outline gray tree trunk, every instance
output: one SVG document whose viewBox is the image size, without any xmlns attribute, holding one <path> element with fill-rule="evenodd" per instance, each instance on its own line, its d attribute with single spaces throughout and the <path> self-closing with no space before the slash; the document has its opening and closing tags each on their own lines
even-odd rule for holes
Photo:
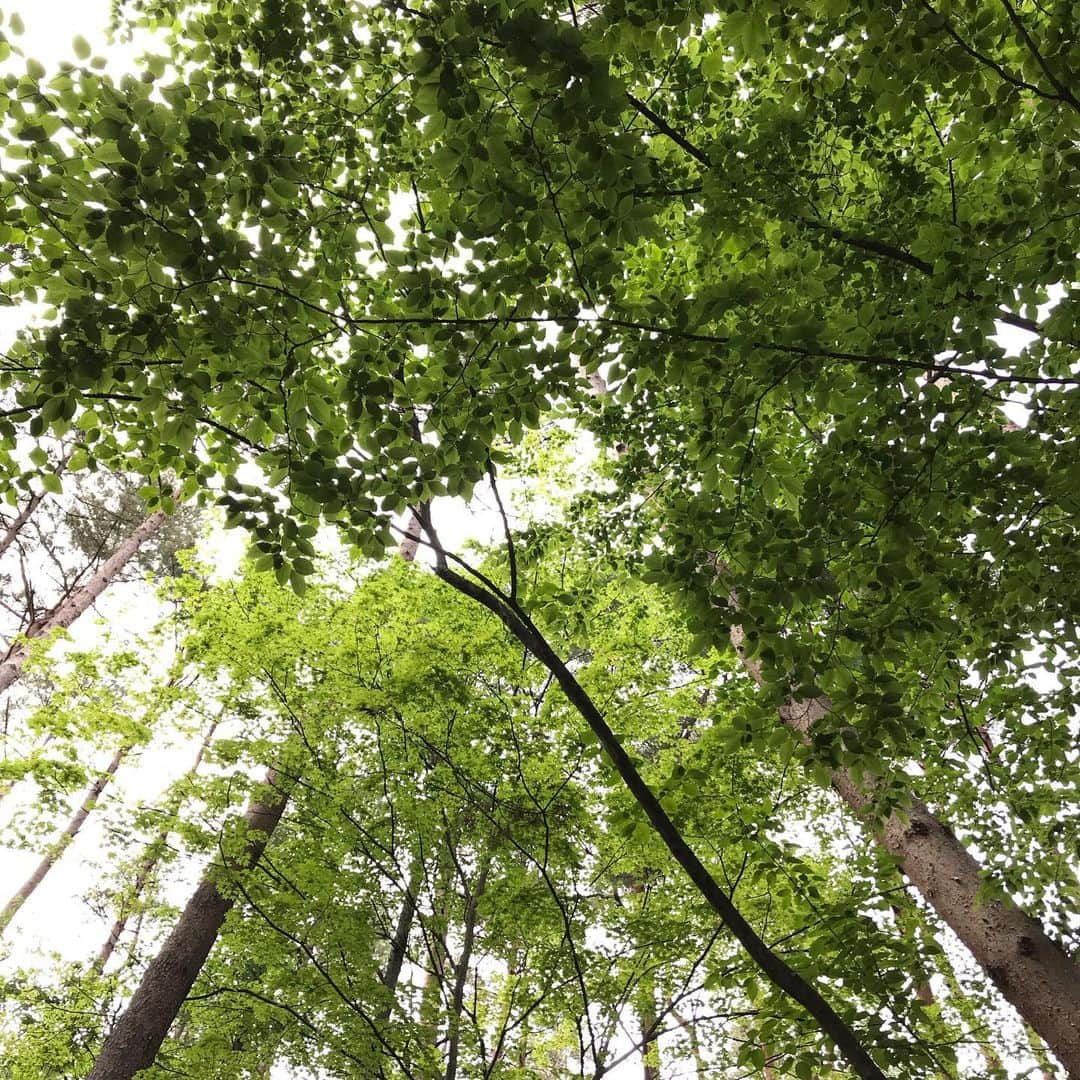
<svg viewBox="0 0 1080 1080">
<path fill-rule="evenodd" d="M 131 888 L 131 898 L 136 901 L 141 897 L 151 876 L 160 860 L 160 852 L 167 840 L 171 830 L 168 822 L 147 847 Z M 131 915 L 131 909 L 123 905 L 95 960 L 96 969 L 101 972 L 110 959 L 126 928 Z M 196 775 L 220 721 L 220 717 L 216 717 L 208 727 L 192 764 L 184 775 L 184 781 L 190 780 Z M 167 820 L 179 809 L 181 799 L 175 797 L 166 807 Z"/>
<path fill-rule="evenodd" d="M 0 541 L 0 558 L 13 543 L 44 497 L 44 492 L 32 494 L 24 507 L 16 516 Z M 59 475 L 64 471 L 73 451 L 68 451 L 58 464 L 55 470 L 55 475 Z M 78 439 L 82 439 L 81 433 Z"/>
<path fill-rule="evenodd" d="M 872 827 L 876 840 L 896 859 L 903 873 L 960 939 L 1006 999 L 1060 1060 L 1071 1076 L 1080 1077 L 1080 967 L 1046 933 L 1039 922 L 1015 906 L 1000 901 L 977 899 L 982 881 L 981 867 L 955 836 L 921 801 L 913 798 L 905 814 L 895 810 L 883 824 Z M 781 721 L 808 742 L 813 724 L 832 711 L 830 701 L 824 696 L 786 703 L 778 710 Z M 872 785 L 856 783 L 847 769 L 832 771 L 832 785 L 846 804 L 865 822 L 872 807 L 874 793 Z M 759 685 L 764 683 L 759 664 L 744 658 L 742 628 L 732 627 L 731 638 L 747 670 Z"/>
<path fill-rule="evenodd" d="M 491 860 L 489 855 L 482 867 L 475 885 L 467 896 L 464 914 L 463 941 L 460 955 L 455 968 L 455 977 L 450 1006 L 447 1061 L 445 1080 L 456 1080 L 458 1067 L 462 1015 L 464 1007 L 465 992 L 475 937 L 478 903 L 485 889 Z"/>
<path fill-rule="evenodd" d="M 77 836 L 130 749 L 128 744 L 117 749 L 106 768 L 87 790 L 81 803 L 58 838 L 51 844 L 31 875 L 9 900 L 0 914 L 0 934 L 4 933 L 20 909 L 29 899 Z"/>
<path fill-rule="evenodd" d="M 55 630 L 68 628 L 89 608 L 146 541 L 160 529 L 166 518 L 165 511 L 158 511 L 149 516 L 135 529 L 124 540 L 98 569 L 85 585 L 75 590 L 51 611 L 49 616 L 26 631 L 26 638 L 43 637 Z M 13 647 L 0 665 L 0 693 L 9 688 L 21 675 L 29 651 L 28 642 Z"/>
<path fill-rule="evenodd" d="M 381 981 L 390 993 L 390 998 L 379 1014 L 380 1021 L 388 1019 L 393 1009 L 393 999 L 407 953 L 409 938 L 416 912 L 418 895 L 423 876 L 423 862 L 418 853 L 412 861 L 400 912 L 397 920 L 386 967 L 381 976 Z"/>
<path fill-rule="evenodd" d="M 207 873 L 188 902 L 177 923 L 150 964 L 126 1008 L 106 1038 L 87 1080 L 129 1080 L 141 1070 L 150 1067 L 212 948 L 234 900 L 220 891 L 217 884 L 220 867 Z M 264 783 L 272 792 L 263 799 L 253 799 L 243 817 L 250 837 L 241 856 L 229 862 L 228 869 L 240 873 L 255 867 L 281 818 L 287 802 L 287 794 L 279 789 L 277 771 L 268 769 Z"/>
<path fill-rule="evenodd" d="M 659 1032 L 659 1024 L 655 1002 L 654 992 L 650 984 L 647 995 L 639 1011 L 639 1022 L 641 1033 L 641 1051 L 643 1080 L 661 1080 L 661 1062 L 658 1038 Z"/>
</svg>

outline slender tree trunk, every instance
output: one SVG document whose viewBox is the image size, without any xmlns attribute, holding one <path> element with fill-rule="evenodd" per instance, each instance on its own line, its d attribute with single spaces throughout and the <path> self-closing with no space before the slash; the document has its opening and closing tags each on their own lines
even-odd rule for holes
<svg viewBox="0 0 1080 1080">
<path fill-rule="evenodd" d="M 449 960 L 446 949 L 446 943 L 450 920 L 450 909 L 449 892 L 453 866 L 446 845 L 452 842 L 450 834 L 446 833 L 437 846 L 437 859 L 432 898 L 432 914 L 427 923 L 425 936 L 431 967 L 431 972 L 425 972 L 421 994 L 419 1020 L 432 1044 L 437 1041 L 439 1019 L 443 1012 L 442 991 L 447 981 Z"/>
<path fill-rule="evenodd" d="M 43 492 L 32 495 L 26 504 L 14 519 L 0 541 L 0 557 L 4 554 L 11 546 L 44 497 Z"/>
<path fill-rule="evenodd" d="M 455 978 L 452 995 L 449 1019 L 449 1037 L 445 1080 L 456 1080 L 460 1047 L 461 1018 L 464 1006 L 465 989 L 471 962 L 471 956 L 475 938 L 478 905 L 485 889 L 491 860 L 488 855 L 481 869 L 476 883 L 466 899 L 463 923 L 463 939 L 460 956 L 455 967 Z"/>
<path fill-rule="evenodd" d="M 204 876 L 165 942 L 148 966 L 127 1007 L 106 1038 L 88 1080 L 128 1080 L 154 1063 L 156 1055 L 212 948 L 234 900 L 220 891 L 217 884 L 220 868 L 213 868 Z M 259 862 L 270 836 L 280 821 L 287 802 L 287 794 L 280 789 L 276 770 L 269 769 L 264 780 L 270 794 L 252 800 L 243 818 L 250 836 L 242 854 L 228 863 L 229 871 L 247 872 Z"/>
<path fill-rule="evenodd" d="M 409 938 L 416 912 L 417 900 L 424 869 L 422 859 L 418 853 L 413 859 L 410 869 L 402 904 L 396 924 L 386 967 L 380 978 L 390 995 L 386 1005 L 379 1011 L 379 1019 L 383 1021 L 389 1018 L 393 1008 L 393 999 L 407 952 Z"/>
<path fill-rule="evenodd" d="M 44 492 L 32 494 L 26 504 L 13 520 L 6 532 L 0 540 L 0 557 L 2 557 L 11 546 L 38 506 L 44 498 Z M 72 451 L 68 451 L 58 464 L 55 470 L 55 475 L 59 476 L 65 469 L 71 457 Z M 80 432 L 79 441 L 83 438 Z"/>
<path fill-rule="evenodd" d="M 659 1020 L 657 1015 L 655 982 L 652 974 L 647 967 L 643 974 L 641 984 L 641 1002 L 638 1008 L 639 1038 L 643 1080 L 660 1080 Z M 628 889 L 628 894 L 640 898 L 637 902 L 639 914 L 643 911 L 645 892 L 645 881 L 648 871 L 644 869 L 632 876 L 632 881 Z M 636 942 L 637 950 L 643 954 L 648 953 Z"/>
<path fill-rule="evenodd" d="M 659 1026 L 655 1001 L 655 992 L 650 979 L 647 992 L 639 1011 L 639 1021 L 641 1033 L 642 1080 L 661 1080 L 661 1061 L 658 1038 Z"/>
<path fill-rule="evenodd" d="M 926 1006 L 935 1004 L 935 996 L 930 980 L 930 975 L 920 970 L 921 977 L 916 985 L 916 998 Z M 892 911 L 902 938 L 910 939 L 914 937 L 910 912 L 906 912 L 900 907 L 893 904 Z"/>
<path fill-rule="evenodd" d="M 183 799 L 182 791 L 178 797 L 171 798 L 166 807 L 166 823 L 146 848 L 131 889 L 131 894 L 122 901 L 121 909 L 109 932 L 95 960 L 96 969 L 100 972 L 106 966 L 127 926 L 131 913 L 130 901 L 137 902 L 142 895 L 151 876 L 160 860 L 160 853 L 168 838 L 171 828 L 169 821 L 178 810 Z M 220 721 L 220 715 L 213 719 L 204 736 L 192 764 L 184 775 L 183 781 L 189 781 L 196 775 Z"/>
<path fill-rule="evenodd" d="M 669 1011 L 674 1020 L 686 1031 L 695 1065 L 695 1073 L 697 1080 L 706 1080 L 709 1070 L 701 1049 L 700 1040 L 697 1034 L 695 1022 L 679 1013 L 675 1008 L 673 1004 L 669 1004 Z"/>
<path fill-rule="evenodd" d="M 55 630 L 70 627 L 93 603 L 137 552 L 161 527 L 167 516 L 162 509 L 148 517 L 126 537 L 88 581 L 55 607 L 45 619 L 26 631 L 26 638 L 43 637 Z M 29 651 L 27 642 L 13 647 L 0 665 L 0 694 L 10 687 L 20 676 Z"/>
<path fill-rule="evenodd" d="M 1056 1054 L 1071 1074 L 1080 1077 L 1080 967 L 1047 935 L 1039 922 L 1009 902 L 981 899 L 982 869 L 947 825 L 941 822 L 920 800 L 912 799 L 906 812 L 894 811 L 884 823 L 872 826 L 875 837 L 946 924 L 954 931 L 1001 993 Z M 831 703 L 825 696 L 784 704 L 779 710 L 780 719 L 808 743 L 813 724 L 831 712 Z M 846 768 L 832 771 L 832 786 L 861 820 L 867 820 L 873 809 L 874 787 L 856 782 Z M 760 685 L 764 682 L 759 665 L 744 658 L 742 628 L 732 627 L 732 639 L 749 673 Z"/>
<path fill-rule="evenodd" d="M 29 899 L 77 836 L 130 749 L 130 745 L 124 745 L 115 752 L 107 767 L 90 786 L 86 792 L 80 805 L 56 840 L 51 844 L 31 875 L 9 900 L 0 915 L 0 934 L 4 933 L 20 909 Z"/>
</svg>

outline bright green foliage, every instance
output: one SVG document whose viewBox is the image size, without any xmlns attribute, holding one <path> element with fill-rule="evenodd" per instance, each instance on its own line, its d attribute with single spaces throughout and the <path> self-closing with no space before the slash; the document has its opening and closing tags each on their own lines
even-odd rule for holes
<svg viewBox="0 0 1080 1080">
<path fill-rule="evenodd" d="M 629 797 L 601 770 L 598 751 L 536 661 L 526 658 L 494 619 L 477 620 L 471 603 L 417 571 L 400 567 L 367 578 L 349 593 L 320 586 L 299 599 L 261 574 L 207 592 L 183 581 L 181 654 L 198 676 L 173 703 L 173 721 L 219 697 L 226 718 L 188 812 L 173 824 L 173 842 L 210 855 L 233 841 L 220 825 L 234 813 L 260 764 L 272 763 L 290 786 L 290 808 L 258 871 L 223 884 L 243 898 L 159 1061 L 162 1077 L 182 1070 L 202 1078 L 260 1076 L 273 1060 L 327 1076 L 443 1077 L 468 895 L 477 890 L 476 941 L 465 970 L 468 992 L 461 1018 L 461 1076 L 523 1077 L 566 1074 L 576 1060 L 611 1063 L 635 1050 L 619 1026 L 635 1027 L 646 994 L 653 994 L 660 1031 L 679 1030 L 670 1009 L 688 1017 L 706 1060 L 744 1073 L 763 1044 L 774 1048 L 792 1070 L 812 1066 L 830 1054 L 802 1016 L 748 964 L 639 818 Z M 928 1075 L 951 1055 L 911 1002 L 911 947 L 888 923 L 889 891 L 781 838 L 787 824 L 824 809 L 814 789 L 791 788 L 771 754 L 723 750 L 724 717 L 742 706 L 745 694 L 713 656 L 703 667 L 684 663 L 688 643 L 671 610 L 656 594 L 595 563 L 563 570 L 591 628 L 591 650 L 576 659 L 580 679 L 602 701 L 676 819 L 770 940 L 790 941 L 801 970 L 844 978 L 848 1008 L 865 1037 L 912 1076 Z M 109 979 L 72 973 L 56 993 L 68 1015 L 38 999 L 34 981 L 13 989 L 12 1017 L 37 1024 L 36 1039 L 4 1048 L 11 1080 L 32 1076 L 49 1054 L 72 1053 L 72 1076 L 110 996 L 132 976 L 123 966 Z M 393 994 L 380 982 L 407 887 L 418 897 L 404 974 Z M 692 1055 L 685 1032 L 664 1037 L 665 1054 Z M 144 829 L 156 833 L 161 815 L 149 812 Z M 139 898 L 151 917 L 153 896 Z"/>
<path fill-rule="evenodd" d="M 144 472 L 149 487 L 203 487 L 255 540 L 257 565 L 298 590 L 313 570 L 316 520 L 333 521 L 364 555 L 387 548 L 404 509 L 443 494 L 463 497 L 553 412 L 594 432 L 598 443 L 627 450 L 607 464 L 611 487 L 581 500 L 562 542 L 615 551 L 633 571 L 671 589 L 693 638 L 687 654 L 725 646 L 733 622 L 742 623 L 767 689 L 748 703 L 748 685 L 733 689 L 732 718 L 709 730 L 723 752 L 804 759 L 823 778 L 838 764 L 875 778 L 883 807 L 903 799 L 919 764 L 921 792 L 988 854 L 989 889 L 1006 888 L 1072 948 L 1075 944 L 1075 811 L 1059 811 L 1079 782 L 1076 723 L 1079 65 L 1074 11 L 1068 0 L 615 4 L 441 2 L 371 6 L 341 0 L 130 4 L 130 15 L 169 33 L 168 52 L 119 85 L 82 62 L 52 77 L 11 52 L 3 132 L 0 239 L 11 258 L 0 284 L 11 303 L 39 300 L 51 309 L 12 350 L 0 376 L 9 398 L 0 430 L 9 455 L 17 438 L 78 429 L 85 435 L 82 463 Z M 545 562 L 523 602 L 552 631 L 597 654 L 591 610 Z M 792 693 L 826 692 L 835 707 L 806 749 L 777 729 L 774 706 Z M 1019 351 L 1007 352 L 993 339 L 1003 324 L 1028 335 Z M 0 483 L 20 483 L 20 466 L 0 459 Z M 586 375 L 601 372 L 611 393 L 590 396 Z M 692 783 L 672 783 L 677 813 Z M 529 742 L 537 769 L 552 748 Z M 1034 661 L 1055 677 L 1035 689 Z"/>
</svg>

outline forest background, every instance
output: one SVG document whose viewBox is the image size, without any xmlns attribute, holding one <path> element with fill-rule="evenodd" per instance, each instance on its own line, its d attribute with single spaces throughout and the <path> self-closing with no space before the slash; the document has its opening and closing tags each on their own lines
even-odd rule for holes
<svg viewBox="0 0 1080 1080">
<path fill-rule="evenodd" d="M 20 12 L 8 16 L 2 286 L 21 334 L 4 359 L 8 655 L 4 660 L 6 834 L 30 876 L 0 916 L 9 947 L 71 920 L 103 940 L 46 957 L 15 947 L 5 960 L 5 1075 L 372 1076 L 1053 1076 L 1080 1070 L 1076 806 L 1076 288 L 1077 42 L 1067 6 L 999 3 L 701 5 L 677 15 L 648 6 L 137 4 L 152 59 L 99 60 L 96 35 L 76 35 L 66 71 L 21 58 Z M 220 534 L 220 517 L 255 542 L 249 566 Z M 202 562 L 176 555 L 203 529 Z"/>
</svg>

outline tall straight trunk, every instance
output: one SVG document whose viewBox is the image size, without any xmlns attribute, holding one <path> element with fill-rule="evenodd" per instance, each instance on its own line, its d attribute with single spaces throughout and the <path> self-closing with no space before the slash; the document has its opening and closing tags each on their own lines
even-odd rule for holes
<svg viewBox="0 0 1080 1080">
<path fill-rule="evenodd" d="M 955 836 L 921 801 L 913 798 L 905 811 L 894 811 L 883 824 L 872 825 L 873 835 L 945 923 L 953 930 L 1002 994 L 1055 1053 L 1072 1076 L 1080 1077 L 1080 967 L 1046 934 L 1040 922 L 1010 903 L 981 898 L 982 868 Z M 830 699 L 821 696 L 801 701 L 790 701 L 779 708 L 780 720 L 808 743 L 813 725 L 832 711 Z M 871 783 L 857 783 L 846 768 L 832 770 L 832 785 L 844 802 L 865 822 L 871 815 L 875 791 Z M 759 665 L 745 658 L 742 628 L 732 627 L 732 640 L 747 670 L 760 686 L 764 681 Z"/>
<path fill-rule="evenodd" d="M 220 891 L 217 882 L 222 868 L 213 868 L 204 875 L 173 929 L 146 970 L 127 1007 L 106 1038 L 94 1066 L 85 1080 L 127 1080 L 153 1064 L 156 1055 L 212 948 L 234 900 Z M 240 856 L 227 862 L 227 869 L 241 873 L 252 869 L 258 862 L 285 809 L 288 795 L 279 788 L 278 774 L 271 767 L 263 780 L 271 793 L 261 798 L 253 798 L 243 818 L 250 836 Z"/>
<path fill-rule="evenodd" d="M 166 807 L 166 823 L 147 847 L 132 884 L 131 897 L 135 902 L 141 897 L 149 880 L 160 860 L 160 853 L 167 841 L 171 828 L 169 820 L 179 810 L 183 792 L 169 801 Z M 95 960 L 96 969 L 101 972 L 110 959 L 126 928 L 131 915 L 126 898 Z M 220 713 L 210 724 L 201 742 L 193 762 L 183 777 L 184 782 L 191 780 L 198 771 L 220 721 Z"/>
<path fill-rule="evenodd" d="M 453 867 L 447 846 L 452 840 L 448 831 L 438 844 L 432 899 L 432 913 L 428 921 L 425 935 L 431 967 L 430 973 L 425 970 L 419 1007 L 419 1021 L 433 1044 L 437 1041 L 439 1020 L 443 1012 L 442 992 L 448 977 L 449 958 L 446 949 L 446 943 L 450 919 L 450 905 L 449 894 Z"/>
<path fill-rule="evenodd" d="M 659 1044 L 659 1024 L 655 1000 L 655 992 L 650 978 L 646 995 L 639 1009 L 639 1022 L 641 1033 L 642 1080 L 661 1080 L 661 1062 Z"/>
<path fill-rule="evenodd" d="M 460 955 L 454 969 L 455 977 L 450 1007 L 449 1022 L 449 1037 L 445 1080 L 456 1080 L 460 1047 L 461 1020 L 464 1007 L 464 997 L 475 937 L 478 904 L 484 892 L 491 862 L 490 854 L 485 859 L 476 883 L 467 896 L 463 921 L 463 940 Z"/>
<path fill-rule="evenodd" d="M 88 609 L 144 544 L 159 531 L 167 516 L 162 509 L 149 516 L 129 534 L 97 570 L 85 585 L 76 589 L 52 610 L 46 618 L 26 631 L 26 637 L 31 639 L 45 636 L 55 630 L 68 628 Z M 29 651 L 28 642 L 13 647 L 0 665 L 0 694 L 10 687 L 20 676 Z"/>
<path fill-rule="evenodd" d="M 640 1049 L 643 1080 L 660 1080 L 661 1066 L 659 1043 L 659 1021 L 657 1013 L 655 981 L 651 972 L 647 969 L 643 974 L 641 1003 L 638 1008 L 638 1019 L 640 1035 Z M 645 898 L 645 877 L 646 871 L 642 871 L 630 885 L 628 889 L 629 895 Z M 638 912 L 643 911 L 643 903 L 638 901 Z M 638 951 L 647 953 L 638 944 Z"/>
<path fill-rule="evenodd" d="M 107 767 L 88 788 L 80 805 L 56 840 L 50 845 L 30 876 L 8 901 L 0 914 L 0 934 L 4 933 L 21 908 L 25 904 L 75 839 L 118 769 L 124 758 L 131 749 L 130 745 L 123 745 L 115 752 Z"/>
<path fill-rule="evenodd" d="M 935 995 L 930 980 L 929 974 L 925 972 L 920 972 L 920 978 L 916 985 L 916 998 L 923 1004 L 929 1006 L 935 1004 Z M 909 939 L 913 938 L 913 929 L 911 919 L 908 914 L 900 907 L 893 904 L 892 911 L 902 938 Z"/>
<path fill-rule="evenodd" d="M 668 1011 L 675 1021 L 686 1031 L 695 1065 L 695 1075 L 698 1080 L 706 1080 L 709 1072 L 709 1068 L 703 1056 L 700 1041 L 696 1029 L 696 1023 L 692 1020 L 685 1017 L 676 1010 L 673 1002 L 669 1002 Z"/>
<path fill-rule="evenodd" d="M 379 1019 L 383 1021 L 389 1018 L 393 1008 L 393 999 L 407 952 L 409 938 L 416 912 L 418 894 L 422 880 L 424 868 L 421 856 L 418 852 L 412 861 L 400 912 L 396 923 L 386 967 L 379 979 L 389 992 L 389 997 L 385 1006 L 379 1011 Z"/>
</svg>

